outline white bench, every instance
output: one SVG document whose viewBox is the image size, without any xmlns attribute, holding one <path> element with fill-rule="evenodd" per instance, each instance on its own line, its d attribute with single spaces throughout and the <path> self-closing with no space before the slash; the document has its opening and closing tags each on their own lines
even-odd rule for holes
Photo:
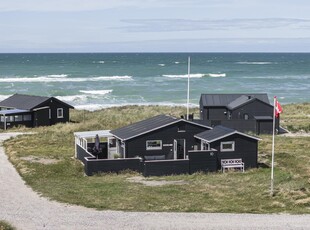
<svg viewBox="0 0 310 230">
<path fill-rule="evenodd" d="M 243 173 L 244 171 L 244 163 L 243 163 L 241 158 L 237 159 L 221 159 L 221 169 L 223 173 L 226 170 L 224 169 L 234 168 L 238 168 L 242 170 Z"/>
</svg>

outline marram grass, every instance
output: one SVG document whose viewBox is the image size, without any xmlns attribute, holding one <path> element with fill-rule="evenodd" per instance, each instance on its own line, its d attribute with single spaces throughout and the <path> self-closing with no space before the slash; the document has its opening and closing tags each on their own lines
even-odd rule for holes
<svg viewBox="0 0 310 230">
<path fill-rule="evenodd" d="M 28 185 L 42 195 L 58 201 L 100 209 L 138 211 L 213 212 L 250 213 L 310 213 L 310 137 L 292 137 L 276 136 L 275 172 L 275 196 L 271 197 L 269 193 L 270 182 L 271 136 L 263 135 L 259 145 L 259 168 L 248 170 L 244 173 L 234 172 L 224 173 L 198 173 L 191 175 L 183 175 L 160 177 L 151 177 L 144 180 L 183 181 L 181 185 L 169 185 L 150 187 L 127 179 L 142 175 L 134 172 L 126 172 L 119 174 L 100 174 L 90 177 L 85 177 L 82 164 L 74 158 L 74 141 L 73 132 L 100 129 L 114 129 L 159 114 L 170 114 L 178 117 L 186 113 L 186 109 L 181 107 L 141 106 L 128 106 L 92 112 L 86 111 L 72 111 L 71 123 L 33 129 L 18 128 L 17 131 L 30 131 L 34 134 L 20 136 L 5 142 L 6 153 Z M 294 131 L 307 130 L 310 104 L 284 106 L 284 112 L 281 116 L 285 128 L 293 127 Z M 54 159 L 56 163 L 44 164 L 30 159 Z M 191 111 L 198 115 L 198 109 L 191 109 Z"/>
</svg>

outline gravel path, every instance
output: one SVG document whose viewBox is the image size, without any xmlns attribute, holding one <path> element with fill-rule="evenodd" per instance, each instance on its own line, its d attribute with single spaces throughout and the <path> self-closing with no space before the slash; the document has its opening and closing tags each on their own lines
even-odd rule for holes
<svg viewBox="0 0 310 230">
<path fill-rule="evenodd" d="M 281 230 L 292 229 L 310 229 L 310 215 L 266 215 L 244 214 L 220 214 L 198 213 L 159 213 L 137 212 L 102 211 L 76 206 L 58 203 L 41 197 L 26 185 L 14 168 L 7 159 L 1 144 L 0 149 L 0 220 L 6 220 L 15 226 L 19 229 L 84 229 L 177 229 L 215 229 L 219 230 L 224 229 L 277 229 Z M 0 134 L 0 142 L 12 136 L 16 136 L 16 133 Z"/>
</svg>

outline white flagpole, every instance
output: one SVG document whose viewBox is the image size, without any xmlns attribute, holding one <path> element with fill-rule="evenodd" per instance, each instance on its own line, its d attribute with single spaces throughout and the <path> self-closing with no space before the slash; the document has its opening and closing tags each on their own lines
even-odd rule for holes
<svg viewBox="0 0 310 230">
<path fill-rule="evenodd" d="M 189 96 L 190 82 L 190 55 L 188 58 L 188 80 L 187 95 L 187 120 L 189 120 Z"/>
<path fill-rule="evenodd" d="M 272 144 L 272 154 L 271 171 L 271 186 L 270 195 L 273 196 L 274 194 L 274 156 L 275 140 L 275 114 L 276 108 L 275 109 L 276 104 L 276 101 L 277 99 L 275 95 L 274 99 L 273 116 L 273 127 Z"/>
</svg>

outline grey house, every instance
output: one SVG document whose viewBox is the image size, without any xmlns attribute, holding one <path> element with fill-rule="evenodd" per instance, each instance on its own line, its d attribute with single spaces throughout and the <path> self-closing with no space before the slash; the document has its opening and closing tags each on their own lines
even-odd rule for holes
<svg viewBox="0 0 310 230">
<path fill-rule="evenodd" d="M 206 121 L 206 124 L 213 127 L 217 125 L 221 125 L 235 129 L 244 132 L 252 132 L 258 134 L 268 134 L 272 133 L 273 125 L 273 105 L 270 104 L 267 94 L 201 94 L 200 101 L 200 119 Z M 279 118 L 276 121 L 276 130 L 279 130 Z"/>
<path fill-rule="evenodd" d="M 0 128 L 6 130 L 6 129 L 14 126 L 23 125 L 27 127 L 31 127 L 46 126 L 51 125 L 62 122 L 69 122 L 69 110 L 74 108 L 74 107 L 53 97 L 48 97 L 36 96 L 19 94 L 15 94 L 10 97 L 0 102 Z"/>
</svg>

